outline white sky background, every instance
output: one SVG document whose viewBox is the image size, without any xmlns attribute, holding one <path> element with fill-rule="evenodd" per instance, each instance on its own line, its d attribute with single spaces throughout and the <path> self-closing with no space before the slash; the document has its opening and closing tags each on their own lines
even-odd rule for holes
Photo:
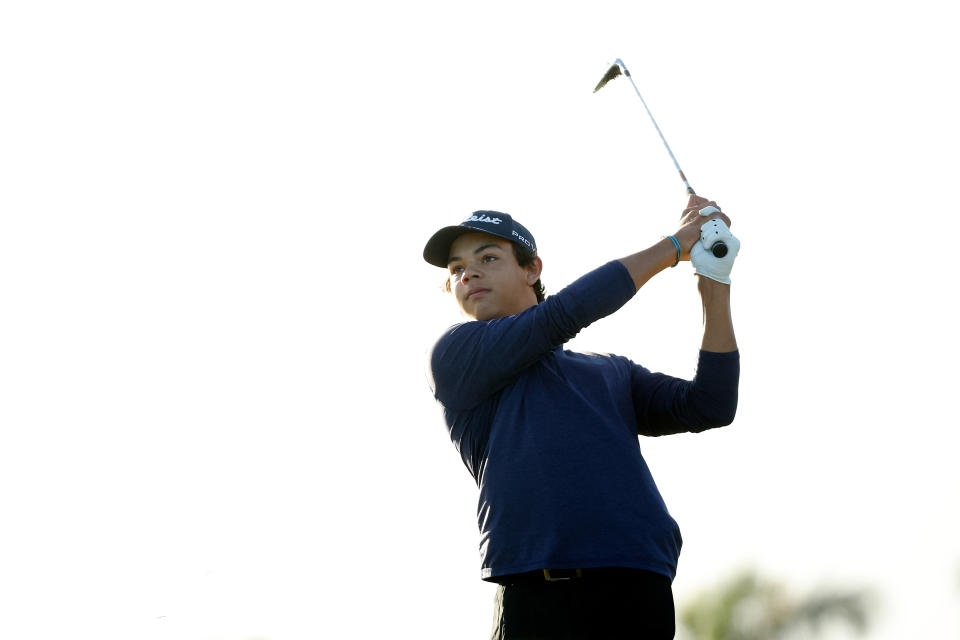
<svg viewBox="0 0 960 640">
<path fill-rule="evenodd" d="M 355 3 L 334 8 L 314 3 L 190 2 L 4 3 L 0 21 L 0 636 L 25 639 L 63 637 L 223 640 L 392 637 L 483 638 L 488 633 L 494 588 L 479 580 L 474 485 L 448 438 L 424 377 L 424 352 L 445 327 L 460 320 L 452 301 L 438 292 L 443 273 L 421 262 L 422 245 L 433 231 L 483 207 L 511 212 L 537 236 L 550 292 L 605 261 L 645 248 L 674 229 L 686 195 L 630 84 L 621 78 L 594 96 L 590 91 L 615 57 L 624 58 L 693 186 L 729 211 L 743 246 L 733 277 L 734 314 L 743 366 L 738 421 L 725 430 L 640 443 L 686 540 L 674 591 L 679 602 L 744 565 L 802 592 L 822 584 L 874 588 L 882 604 L 871 638 L 957 637 L 960 627 L 960 475 L 956 463 L 954 276 L 956 150 L 954 35 L 942 3 L 592 3 Z M 584 331 L 571 348 L 622 353 L 655 370 L 692 376 L 700 334 L 700 306 L 688 264 L 652 280 L 623 310 Z"/>
</svg>

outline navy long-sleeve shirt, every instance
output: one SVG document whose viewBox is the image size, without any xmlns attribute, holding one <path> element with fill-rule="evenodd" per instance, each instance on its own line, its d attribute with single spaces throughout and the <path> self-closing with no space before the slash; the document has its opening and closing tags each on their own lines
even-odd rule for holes
<svg viewBox="0 0 960 640">
<path fill-rule="evenodd" d="M 612 566 L 645 569 L 674 578 L 682 540 L 677 524 L 669 514 L 640 451 L 637 434 L 654 436 L 707 429 L 731 423 L 736 412 L 740 354 L 700 352 L 697 374 L 691 382 L 650 371 L 621 356 L 573 353 L 561 346 L 594 321 L 616 311 L 637 292 L 623 263 L 613 261 L 583 276 L 547 300 L 516 315 L 483 322 L 469 322 L 452 326 L 437 342 L 430 355 L 431 386 L 441 406 L 452 440 L 479 487 L 478 520 L 483 579 L 541 569 L 583 568 Z"/>
</svg>

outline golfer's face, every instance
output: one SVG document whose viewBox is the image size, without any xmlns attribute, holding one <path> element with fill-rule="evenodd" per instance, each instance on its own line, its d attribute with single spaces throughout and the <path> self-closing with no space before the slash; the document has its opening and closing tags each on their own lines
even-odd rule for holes
<svg viewBox="0 0 960 640">
<path fill-rule="evenodd" d="M 536 297 L 528 283 L 529 271 L 519 266 L 508 241 L 483 233 L 470 233 L 458 237 L 451 247 L 448 266 L 451 288 L 463 313 L 476 320 L 487 320 L 511 315 L 522 311 L 536 303 Z"/>
</svg>

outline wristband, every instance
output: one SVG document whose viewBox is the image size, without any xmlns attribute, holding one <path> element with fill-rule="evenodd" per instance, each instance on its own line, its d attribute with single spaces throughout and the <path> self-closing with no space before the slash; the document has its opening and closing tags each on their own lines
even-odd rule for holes
<svg viewBox="0 0 960 640">
<path fill-rule="evenodd" d="M 676 249 L 676 258 L 675 263 L 670 268 L 676 267 L 680 260 L 681 256 L 681 248 L 680 244 L 676 238 L 672 236 L 666 236 L 666 238 L 670 239 L 674 245 Z"/>
</svg>

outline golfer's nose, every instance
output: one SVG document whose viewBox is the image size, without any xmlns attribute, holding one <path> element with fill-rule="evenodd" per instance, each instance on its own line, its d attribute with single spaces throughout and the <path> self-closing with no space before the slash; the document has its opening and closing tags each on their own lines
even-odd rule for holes
<svg viewBox="0 0 960 640">
<path fill-rule="evenodd" d="M 464 284 L 473 278 L 478 277 L 481 275 L 479 270 L 474 266 L 468 266 L 464 271 L 461 280 Z"/>
</svg>

